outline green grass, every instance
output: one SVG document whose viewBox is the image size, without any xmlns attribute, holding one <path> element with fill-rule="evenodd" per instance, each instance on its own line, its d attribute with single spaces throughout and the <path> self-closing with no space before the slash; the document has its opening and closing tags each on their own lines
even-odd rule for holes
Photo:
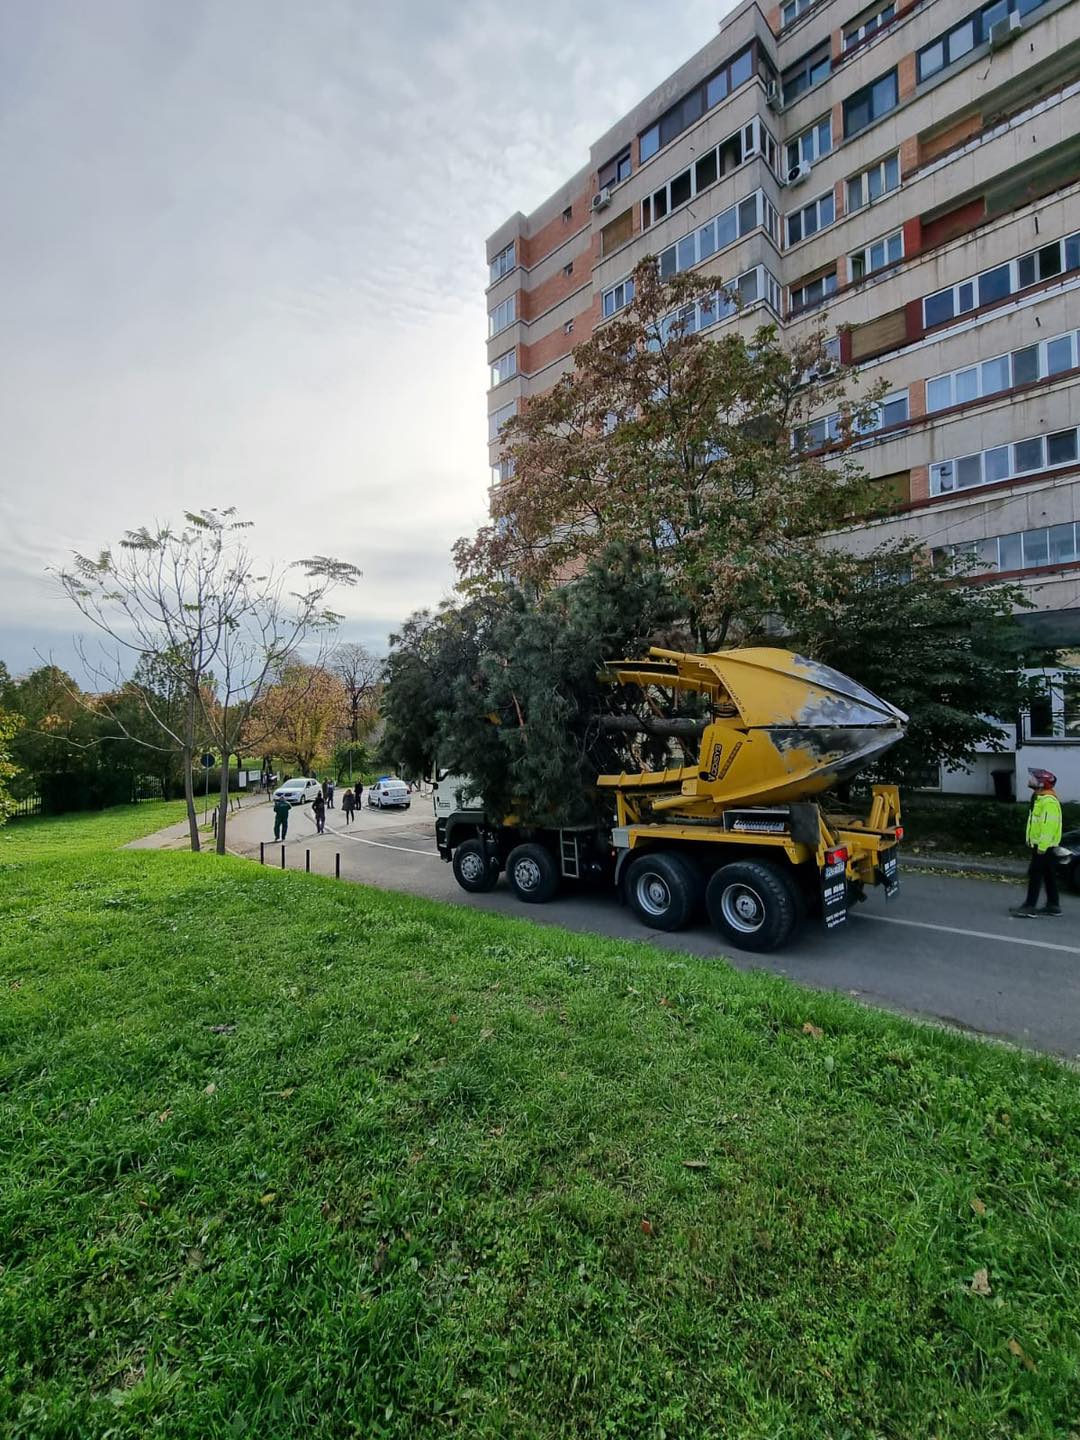
<svg viewBox="0 0 1080 1440">
<path fill-rule="evenodd" d="M 34 818 L 15 821 L 0 829 L 0 864 L 9 861 L 96 855 L 186 819 L 186 802 L 181 799 L 170 801 L 148 801 L 138 804 L 113 807 L 94 814 L 75 813 L 54 817 Z"/>
<path fill-rule="evenodd" d="M 129 836 L 134 817 L 109 815 L 16 828 L 0 842 L 0 1434 L 6 1437 L 535 1437 L 1068 1437 L 1080 1418 L 1080 1078 L 1064 1068 L 702 961 L 209 856 L 98 850 Z M 990 1294 L 974 1293 L 971 1279 L 985 1268 Z"/>
</svg>

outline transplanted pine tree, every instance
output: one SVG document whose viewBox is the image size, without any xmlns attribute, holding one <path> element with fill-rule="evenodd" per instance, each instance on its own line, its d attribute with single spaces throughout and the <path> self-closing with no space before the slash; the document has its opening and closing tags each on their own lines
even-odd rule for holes
<svg viewBox="0 0 1080 1440">
<path fill-rule="evenodd" d="M 493 491 L 490 524 L 455 549 L 459 569 L 467 581 L 507 573 L 543 592 L 614 541 L 632 544 L 653 557 L 667 576 L 697 644 L 707 651 L 762 632 L 775 618 L 800 614 L 836 586 L 821 584 L 823 570 L 837 571 L 852 563 L 843 551 L 822 552 L 819 538 L 880 510 L 888 497 L 879 496 L 845 445 L 874 415 L 876 391 L 852 398 L 850 373 L 835 362 L 822 329 L 795 345 L 781 344 L 775 326 L 765 325 L 748 335 L 725 331 L 712 338 L 699 326 L 729 302 L 710 281 L 694 276 L 661 283 L 654 262 L 645 261 L 634 274 L 634 302 L 574 352 L 575 368 L 507 423 L 502 432 L 514 473 Z M 840 446 L 828 459 L 793 445 L 797 430 L 826 409 L 840 416 L 835 432 Z"/>
</svg>

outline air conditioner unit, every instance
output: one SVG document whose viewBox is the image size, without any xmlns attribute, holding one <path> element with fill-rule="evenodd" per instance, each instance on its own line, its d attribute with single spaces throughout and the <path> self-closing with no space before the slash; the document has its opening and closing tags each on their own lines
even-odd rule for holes
<svg viewBox="0 0 1080 1440">
<path fill-rule="evenodd" d="M 783 97 L 782 92 L 779 86 L 776 82 L 769 82 L 767 86 L 766 95 L 766 102 L 769 108 L 775 111 L 780 111 L 783 107 Z"/>
<path fill-rule="evenodd" d="M 607 207 L 611 201 L 611 191 L 610 187 L 605 187 L 592 197 L 591 208 L 592 212 L 597 212 Z"/>
<path fill-rule="evenodd" d="M 803 161 L 788 170 L 785 183 L 789 186 L 794 186 L 802 183 L 808 179 L 812 171 L 812 166 L 809 162 Z"/>
<path fill-rule="evenodd" d="M 1021 25 L 1021 17 L 1018 11 L 1014 11 L 993 24 L 989 31 L 989 43 L 991 51 L 999 49 L 1011 42 L 1019 32 Z"/>
</svg>

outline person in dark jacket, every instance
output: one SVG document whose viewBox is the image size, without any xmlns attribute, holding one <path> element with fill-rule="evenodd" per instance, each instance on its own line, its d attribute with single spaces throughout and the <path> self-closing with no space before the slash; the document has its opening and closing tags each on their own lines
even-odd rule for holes
<svg viewBox="0 0 1080 1440">
<path fill-rule="evenodd" d="M 284 841 L 287 835 L 291 806 L 287 799 L 276 799 L 273 804 L 274 816 L 274 839 Z"/>
<path fill-rule="evenodd" d="M 1045 769 L 1029 769 L 1028 784 L 1032 792 L 1026 831 L 1026 840 L 1030 853 L 1027 896 L 1023 904 L 1009 912 L 1020 919 L 1041 916 L 1061 916 L 1056 870 L 1056 849 L 1061 844 L 1062 828 L 1062 812 L 1060 802 L 1054 791 L 1056 776 Z M 1042 909 L 1037 908 L 1040 891 L 1045 884 L 1046 904 Z"/>
<path fill-rule="evenodd" d="M 334 808 L 335 782 L 332 778 L 327 780 L 324 788 L 324 792 L 327 808 L 330 809 Z"/>
<path fill-rule="evenodd" d="M 355 802 L 357 811 L 362 810 L 363 794 L 363 784 L 361 780 L 357 780 L 354 787 Z"/>
<path fill-rule="evenodd" d="M 317 795 L 312 803 L 312 809 L 316 824 L 317 834 L 323 834 L 325 824 L 326 808 L 324 800 L 321 794 Z"/>
<path fill-rule="evenodd" d="M 355 806 L 355 796 L 353 790 L 346 788 L 343 793 L 342 807 L 346 825 L 350 824 L 353 818 Z"/>
</svg>

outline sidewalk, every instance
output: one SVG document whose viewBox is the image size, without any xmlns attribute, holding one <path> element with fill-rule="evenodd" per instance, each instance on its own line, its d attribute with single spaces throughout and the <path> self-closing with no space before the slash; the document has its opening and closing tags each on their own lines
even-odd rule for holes
<svg viewBox="0 0 1080 1440">
<path fill-rule="evenodd" d="M 123 848 L 137 850 L 141 849 L 156 850 L 187 850 L 190 846 L 189 820 L 184 819 L 154 833 L 129 842 Z M 204 805 L 201 798 L 196 807 L 201 839 L 204 848 L 213 848 L 214 840 L 208 816 L 205 830 L 203 821 Z M 268 798 L 264 793 L 241 795 L 238 810 L 253 809 L 257 804 L 268 805 Z M 234 815 L 238 812 L 231 809 L 230 814 Z M 211 806 L 212 811 L 217 806 Z"/>
<path fill-rule="evenodd" d="M 901 869 L 924 872 L 957 873 L 1011 879 L 1027 876 L 1028 862 L 1004 857 L 967 855 L 935 851 L 924 851 L 918 854 L 902 849 L 901 854 Z"/>
</svg>

